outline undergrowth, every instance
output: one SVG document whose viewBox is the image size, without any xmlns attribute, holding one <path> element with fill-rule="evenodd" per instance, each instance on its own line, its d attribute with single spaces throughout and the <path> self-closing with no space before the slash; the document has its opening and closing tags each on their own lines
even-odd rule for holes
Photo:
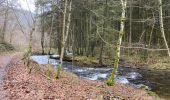
<svg viewBox="0 0 170 100">
<path fill-rule="evenodd" d="M 4 42 L 2 43 L 0 43 L 0 52 L 4 52 L 13 51 L 14 49 L 14 48 L 11 44 Z"/>
</svg>

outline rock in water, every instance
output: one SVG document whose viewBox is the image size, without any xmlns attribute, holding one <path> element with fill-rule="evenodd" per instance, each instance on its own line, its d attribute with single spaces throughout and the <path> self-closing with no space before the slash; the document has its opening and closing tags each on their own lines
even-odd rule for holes
<svg viewBox="0 0 170 100">
<path fill-rule="evenodd" d="M 125 84 L 129 84 L 129 81 L 123 76 L 117 76 L 115 79 L 116 82 Z"/>
<path fill-rule="evenodd" d="M 126 78 L 130 80 L 134 80 L 142 78 L 142 75 L 136 72 L 130 72 L 132 73 L 128 73 L 126 76 Z"/>
<path fill-rule="evenodd" d="M 59 55 L 50 55 L 50 58 L 55 59 L 59 58 Z"/>
</svg>

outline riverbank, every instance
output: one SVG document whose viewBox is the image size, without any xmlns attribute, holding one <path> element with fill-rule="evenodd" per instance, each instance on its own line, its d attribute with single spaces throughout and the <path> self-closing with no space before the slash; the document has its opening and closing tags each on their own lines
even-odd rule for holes
<svg viewBox="0 0 170 100">
<path fill-rule="evenodd" d="M 119 66 L 123 67 L 127 67 L 140 69 L 151 70 L 165 70 L 170 72 L 170 59 L 168 57 L 164 56 L 150 56 L 146 59 L 145 60 L 138 55 L 134 56 L 135 55 L 131 56 L 128 56 L 122 55 L 120 59 Z M 100 64 L 99 63 L 99 58 L 95 57 L 79 56 L 75 56 L 71 57 L 67 56 L 67 57 L 63 59 L 66 61 L 73 61 L 73 64 L 81 66 L 98 67 L 104 67 L 113 66 L 114 64 L 114 59 L 112 58 L 104 57 L 102 61 L 103 61 L 102 65 Z"/>
<path fill-rule="evenodd" d="M 133 82 L 139 84 L 145 84 L 145 85 L 150 87 L 151 89 L 151 91 L 153 91 L 163 98 L 169 100 L 170 96 L 170 84 L 169 86 L 170 78 L 170 73 L 169 75 L 170 69 L 170 65 L 169 58 L 165 56 L 163 58 L 162 56 L 160 57 L 155 55 L 156 57 L 154 58 L 150 56 L 150 58 L 146 58 L 148 59 L 145 61 L 143 60 L 138 56 L 133 57 L 129 56 L 122 56 L 120 61 L 119 66 L 120 70 L 117 72 L 124 73 L 124 70 L 128 72 L 134 72 L 134 71 L 139 73 L 142 75 L 142 79 L 140 80 L 131 81 L 133 84 Z M 74 59 L 73 64 L 72 62 L 73 66 L 80 66 L 96 68 L 97 67 L 101 68 L 111 67 L 110 64 L 114 65 L 113 64 L 113 62 L 111 64 L 111 60 L 108 60 L 109 61 L 108 63 L 109 65 L 100 66 L 97 59 L 95 57 L 91 58 L 82 56 L 75 56 Z M 96 66 L 97 65 L 99 66 Z"/>
<path fill-rule="evenodd" d="M 98 99 L 102 100 L 102 99 L 106 100 L 110 99 L 121 100 L 130 100 L 134 99 L 143 100 L 155 100 L 155 98 L 151 96 L 144 90 L 134 88 L 127 85 L 122 84 L 118 84 L 118 83 L 113 86 L 107 86 L 104 82 L 96 81 L 92 81 L 78 78 L 77 76 L 69 72 L 64 71 L 61 75 L 60 79 L 57 80 L 52 77 L 50 79 L 46 77 L 45 73 L 43 73 L 46 68 L 47 67 L 41 66 L 35 63 L 30 64 L 33 68 L 33 69 L 31 74 L 28 74 L 28 70 L 27 68 L 20 59 L 22 58 L 18 55 L 17 57 L 13 59 L 9 66 L 8 65 L 9 69 L 6 78 L 6 84 L 4 88 L 5 89 L 10 92 L 10 100 L 25 100 L 27 99 L 32 100 L 43 99 L 51 100 L 58 99 L 62 100 L 66 99 L 75 100 Z"/>
</svg>

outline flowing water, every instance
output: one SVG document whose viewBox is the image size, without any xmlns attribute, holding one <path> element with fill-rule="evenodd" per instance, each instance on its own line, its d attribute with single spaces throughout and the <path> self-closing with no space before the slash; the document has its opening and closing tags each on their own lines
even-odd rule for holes
<svg viewBox="0 0 170 100">
<path fill-rule="evenodd" d="M 138 88 L 142 86 L 145 86 L 147 89 L 152 91 L 155 92 L 162 97 L 166 98 L 170 98 L 170 74 L 167 72 L 163 70 L 156 71 L 152 71 L 140 69 L 137 69 L 128 67 L 124 66 L 126 67 L 119 67 L 116 79 L 117 82 L 131 85 Z M 110 75 L 112 71 L 112 67 L 98 68 L 90 68 L 87 66 L 88 67 L 75 66 L 71 63 L 73 62 L 63 62 L 63 70 L 66 70 L 74 73 L 80 77 L 83 78 L 91 80 L 100 80 L 102 81 L 107 80 L 107 79 Z M 48 62 L 48 55 L 35 55 L 31 57 L 33 60 L 40 64 L 47 64 Z M 54 59 L 50 59 L 50 63 L 54 65 L 55 67 L 58 63 L 58 61 Z"/>
</svg>

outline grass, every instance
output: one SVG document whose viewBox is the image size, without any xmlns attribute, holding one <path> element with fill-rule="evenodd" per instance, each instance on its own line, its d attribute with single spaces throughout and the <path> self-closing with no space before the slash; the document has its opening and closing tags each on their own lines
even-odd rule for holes
<svg viewBox="0 0 170 100">
<path fill-rule="evenodd" d="M 98 61 L 96 57 L 92 57 L 82 56 L 76 56 L 72 58 L 76 61 L 78 61 L 83 62 L 88 64 L 95 63 L 96 63 L 97 65 Z"/>
<path fill-rule="evenodd" d="M 161 70 L 170 69 L 170 58 L 167 56 L 162 54 L 156 53 L 147 53 L 149 54 L 145 56 L 147 57 L 143 57 L 143 55 L 139 53 L 138 54 L 132 55 L 124 55 L 120 57 L 127 62 L 137 65 L 142 65 L 148 69 L 152 69 Z"/>
<path fill-rule="evenodd" d="M 162 56 L 154 54 L 151 54 L 147 56 L 145 60 L 139 55 L 132 55 L 128 56 L 126 55 L 122 55 L 120 59 L 122 59 L 124 63 L 125 61 L 127 64 L 134 65 L 137 67 L 142 66 L 145 68 L 153 70 L 163 70 L 170 69 L 170 58 L 166 56 Z M 73 59 L 75 61 L 81 62 L 88 65 L 100 66 L 99 63 L 99 59 L 96 57 L 79 56 L 74 56 Z M 114 63 L 114 59 L 106 57 L 104 57 L 103 60 L 103 65 L 113 65 Z M 68 58 L 71 59 L 72 61 L 72 58 Z M 121 65 L 121 62 L 120 63 Z"/>
<path fill-rule="evenodd" d="M 139 55 L 129 55 L 131 56 L 125 55 L 121 55 L 120 59 L 121 59 L 120 63 L 119 64 L 123 63 L 122 62 L 126 64 L 135 65 L 136 67 L 141 66 L 151 69 L 165 69 L 170 68 L 170 61 L 168 57 L 162 56 L 148 56 L 146 60 L 146 61 L 142 59 L 144 58 Z M 76 61 L 84 64 L 91 65 L 95 67 L 96 66 L 102 66 L 99 63 L 99 59 L 98 57 L 94 57 L 88 56 L 90 57 L 84 56 L 67 56 L 63 59 L 66 61 Z M 114 59 L 112 58 L 110 58 L 106 56 L 104 56 L 103 59 L 103 65 L 106 66 L 111 66 L 109 65 L 113 66 L 114 64 Z"/>
<path fill-rule="evenodd" d="M 82 56 L 72 56 L 74 57 L 70 56 L 65 56 L 63 59 L 66 61 L 74 61 L 79 62 L 86 65 L 93 65 L 98 66 L 99 65 L 98 62 L 99 62 L 96 57 L 92 57 Z"/>
<path fill-rule="evenodd" d="M 150 96 L 155 97 L 155 100 L 160 100 L 160 98 L 155 92 L 149 91 L 148 92 L 148 93 Z"/>
</svg>

